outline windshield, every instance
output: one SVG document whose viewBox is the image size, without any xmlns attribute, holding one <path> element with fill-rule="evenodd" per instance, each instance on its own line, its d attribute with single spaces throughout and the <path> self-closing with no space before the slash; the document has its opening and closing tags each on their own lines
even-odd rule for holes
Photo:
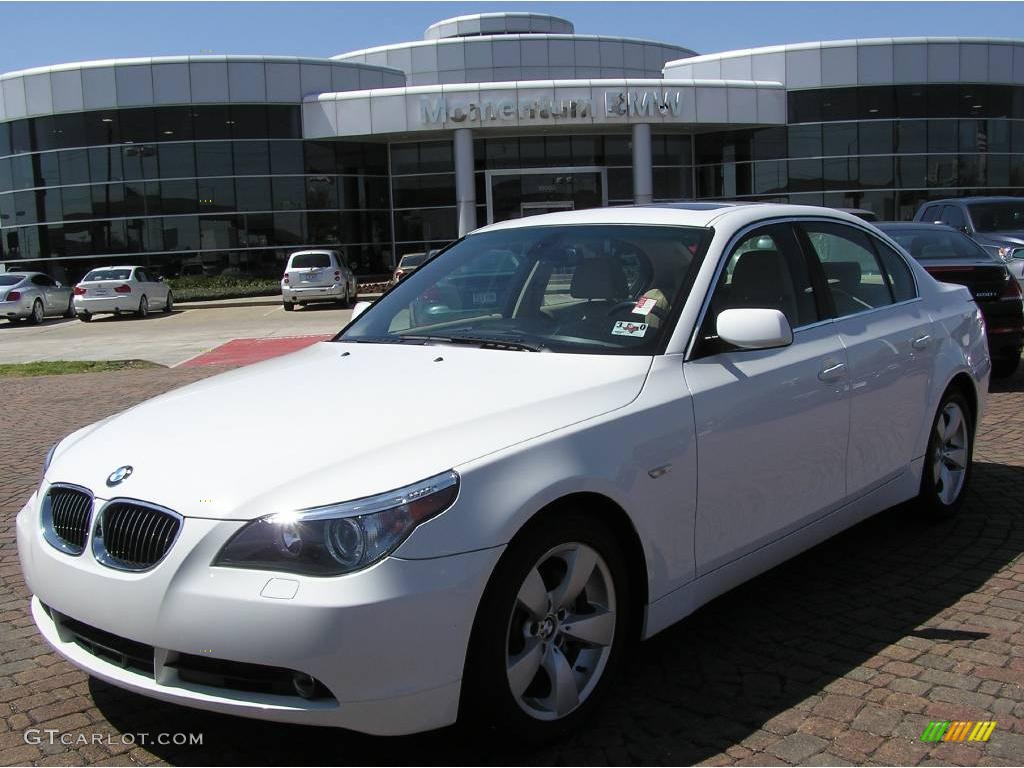
<svg viewBox="0 0 1024 768">
<path fill-rule="evenodd" d="M 131 269 L 101 269 L 91 271 L 83 278 L 83 282 L 88 282 L 106 280 L 129 280 L 131 273 Z"/>
<path fill-rule="evenodd" d="M 956 231 L 936 227 L 932 229 L 917 229 L 883 230 L 916 259 L 921 260 L 953 258 L 960 258 L 996 260 L 970 238 Z"/>
<path fill-rule="evenodd" d="M 0 274 L 0 286 L 4 286 L 4 287 L 16 285 L 25 279 L 23 275 Z"/>
<path fill-rule="evenodd" d="M 967 205 L 973 223 L 976 230 L 986 232 L 1013 230 L 1024 230 L 1024 199 L 1018 202 L 980 203 Z"/>
<path fill-rule="evenodd" d="M 292 259 L 291 268 L 324 268 L 330 266 L 330 256 L 325 253 L 312 253 L 308 254 L 296 254 Z"/>
<path fill-rule="evenodd" d="M 418 269 L 349 326 L 337 340 L 346 342 L 475 344 L 498 349 L 613 354 L 653 354 L 660 339 L 670 331 L 676 309 L 686 300 L 711 231 L 697 228 L 632 225 L 573 225 L 520 227 L 470 235 Z"/>
</svg>

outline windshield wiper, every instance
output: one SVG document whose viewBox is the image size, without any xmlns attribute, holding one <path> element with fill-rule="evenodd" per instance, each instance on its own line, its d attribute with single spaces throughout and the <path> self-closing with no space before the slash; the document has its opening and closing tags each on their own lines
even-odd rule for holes
<svg viewBox="0 0 1024 768">
<path fill-rule="evenodd" d="M 375 336 L 348 338 L 341 338 L 337 341 L 360 343 L 389 343 L 393 344 L 412 343 L 424 345 L 433 344 L 451 344 L 472 345 L 487 349 L 540 352 L 546 348 L 544 344 L 527 342 L 517 337 L 508 338 L 475 336 L 448 336 L 430 335 L 398 334 L 391 336 Z"/>
</svg>

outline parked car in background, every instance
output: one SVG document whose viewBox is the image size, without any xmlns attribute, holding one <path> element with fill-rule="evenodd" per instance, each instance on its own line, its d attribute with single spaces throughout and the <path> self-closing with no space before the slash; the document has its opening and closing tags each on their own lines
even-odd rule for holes
<svg viewBox="0 0 1024 768">
<path fill-rule="evenodd" d="M 304 306 L 309 303 L 322 302 L 335 302 L 347 307 L 357 299 L 358 285 L 354 272 L 336 250 L 304 250 L 291 254 L 281 281 L 284 311 L 293 311 L 296 305 Z"/>
<path fill-rule="evenodd" d="M 836 210 L 851 214 L 865 221 L 874 222 L 878 221 L 879 217 L 875 212 L 868 209 L 852 208 L 836 208 Z"/>
<path fill-rule="evenodd" d="M 146 267 L 128 265 L 93 269 L 74 287 L 74 312 L 81 321 L 90 322 L 96 314 L 132 314 L 143 319 L 154 309 L 160 309 L 167 314 L 173 310 L 173 294 L 168 284 Z"/>
<path fill-rule="evenodd" d="M 509 743 L 554 737 L 579 724 L 609 693 L 637 640 L 652 636 L 738 584 L 892 505 L 911 500 L 927 519 L 955 516 L 969 490 L 975 429 L 985 408 L 990 366 L 982 317 L 966 287 L 937 282 L 876 228 L 852 216 L 812 206 L 703 204 L 579 210 L 506 221 L 469 234 L 402 281 L 328 342 L 176 390 L 68 435 L 48 452 L 40 486 L 17 516 L 17 548 L 40 634 L 64 657 L 103 681 L 164 701 L 261 719 L 343 727 L 388 736 L 447 726 L 460 716 Z M 283 451 L 280 431 L 252 415 L 279 411 L 288 392 L 299 392 L 318 422 Z M 324 391 L 346 403 L 401 402 L 400 408 L 322 407 Z M 429 315 L 411 311 L 425 293 L 448 297 Z M 769 639 L 750 636 L 750 653 Z"/>
<path fill-rule="evenodd" d="M 1005 260 L 1012 275 L 1019 281 L 1024 281 L 1024 198 L 1007 196 L 1003 197 L 968 197 L 931 201 L 921 206 L 914 217 L 915 221 L 946 224 L 962 232 L 973 239 L 987 251 Z"/>
<path fill-rule="evenodd" d="M 923 223 L 882 223 L 876 225 L 906 250 L 937 280 L 964 285 L 969 289 L 984 316 L 994 377 L 1007 377 L 1016 373 L 1024 346 L 1024 302 L 1020 285 L 1010 274 L 1005 263 L 960 231 L 948 226 Z"/>
<path fill-rule="evenodd" d="M 73 317 L 72 288 L 64 285 L 43 273 L 35 272 L 8 272 L 0 274 L 0 316 L 14 322 L 27 319 L 34 324 L 40 324 L 46 316 L 56 316 Z"/>
<path fill-rule="evenodd" d="M 395 269 L 387 287 L 391 288 L 413 272 L 437 251 L 429 251 L 427 252 L 406 254 L 401 257 Z"/>
</svg>

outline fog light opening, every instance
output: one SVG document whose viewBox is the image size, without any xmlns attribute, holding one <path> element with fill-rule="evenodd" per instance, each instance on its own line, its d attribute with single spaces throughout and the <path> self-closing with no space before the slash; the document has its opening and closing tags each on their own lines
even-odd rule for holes
<svg viewBox="0 0 1024 768">
<path fill-rule="evenodd" d="M 318 693 L 318 683 L 313 677 L 305 673 L 295 672 L 292 677 L 292 685 L 298 695 L 305 699 L 312 699 L 316 697 Z"/>
</svg>

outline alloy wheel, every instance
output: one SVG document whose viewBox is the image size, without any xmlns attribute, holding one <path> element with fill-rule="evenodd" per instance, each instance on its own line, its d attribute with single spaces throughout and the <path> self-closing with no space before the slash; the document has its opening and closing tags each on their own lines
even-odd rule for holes
<svg viewBox="0 0 1024 768">
<path fill-rule="evenodd" d="M 522 710 L 535 719 L 549 721 L 564 718 L 583 704 L 599 682 L 612 651 L 617 622 L 615 588 L 609 568 L 597 551 L 585 544 L 573 542 L 554 547 L 541 557 L 529 571 L 518 592 L 509 621 L 506 646 L 506 671 L 511 693 Z"/>
<path fill-rule="evenodd" d="M 947 402 L 935 422 L 935 447 L 932 459 L 932 469 L 934 485 L 940 501 L 947 506 L 954 503 L 962 491 L 967 471 L 969 456 L 969 437 L 966 420 L 960 406 L 955 402 Z"/>
<path fill-rule="evenodd" d="M 44 318 L 44 312 L 42 303 L 37 300 L 33 305 L 31 319 L 33 324 L 39 324 L 43 322 Z"/>
</svg>

